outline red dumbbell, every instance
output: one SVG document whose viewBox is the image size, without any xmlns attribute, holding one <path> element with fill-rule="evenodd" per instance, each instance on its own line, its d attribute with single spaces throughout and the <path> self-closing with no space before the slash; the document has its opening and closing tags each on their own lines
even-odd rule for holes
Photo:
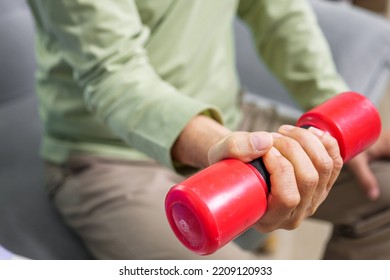
<svg viewBox="0 0 390 280">
<path fill-rule="evenodd" d="M 167 218 L 173 231 L 182 244 L 195 253 L 205 255 L 213 253 L 253 225 L 262 217 L 267 208 L 267 197 L 270 185 L 268 173 L 261 158 L 249 163 L 244 163 L 235 159 L 226 159 L 206 168 L 171 188 L 166 197 L 165 206 Z M 296 126 L 307 128 L 312 126 L 327 132 L 337 140 L 342 158 L 346 162 L 375 142 L 379 136 L 381 129 L 381 123 L 379 115 L 372 103 L 362 95 L 352 92 L 345 92 L 331 99 L 302 115 Z"/>
</svg>

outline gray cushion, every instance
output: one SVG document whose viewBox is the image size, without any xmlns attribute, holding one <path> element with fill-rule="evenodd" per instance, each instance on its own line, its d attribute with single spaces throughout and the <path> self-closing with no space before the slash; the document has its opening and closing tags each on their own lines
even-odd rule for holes
<svg viewBox="0 0 390 280">
<path fill-rule="evenodd" d="M 0 5 L 0 119 L 0 133 L 1 137 L 0 154 L 0 245 L 22 256 L 35 259 L 83 259 L 91 257 L 78 238 L 62 223 L 59 216 L 50 203 L 48 198 L 43 189 L 43 163 L 39 155 L 39 147 L 41 139 L 42 127 L 38 115 L 37 102 L 34 90 L 34 71 L 35 67 L 33 33 L 33 23 L 26 5 L 23 0 L 1 0 Z"/>
<path fill-rule="evenodd" d="M 29 12 L 24 1 L 17 0 L 13 1 L 9 0 L 2 0 L 0 3 L 0 87 L 0 104 L 7 100 L 16 98 L 24 94 L 30 94 L 34 84 L 34 76 L 33 72 L 35 67 L 33 39 L 33 27 Z"/>
</svg>

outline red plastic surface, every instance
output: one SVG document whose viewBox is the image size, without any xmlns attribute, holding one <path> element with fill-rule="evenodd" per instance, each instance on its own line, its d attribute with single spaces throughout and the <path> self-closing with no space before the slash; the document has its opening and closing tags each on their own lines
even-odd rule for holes
<svg viewBox="0 0 390 280">
<path fill-rule="evenodd" d="M 166 198 L 166 208 L 168 220 L 177 238 L 189 249 L 199 254 L 203 255 L 212 253 L 230 241 L 256 222 L 265 212 L 267 204 L 267 187 L 263 179 L 258 172 L 250 165 L 234 159 L 225 159 L 203 170 L 172 188 Z"/>
<path fill-rule="evenodd" d="M 266 211 L 268 188 L 260 174 L 253 166 L 234 159 L 228 159 L 217 163 L 205 169 L 175 186 L 168 193 L 165 201 L 166 213 L 170 225 L 178 239 L 189 249 L 199 254 L 204 255 L 213 253 L 258 221 Z M 297 126 L 314 126 L 331 134 L 338 141 L 342 158 L 347 161 L 374 142 L 378 138 L 381 128 L 380 118 L 374 106 L 362 95 L 352 92 L 341 94 L 304 114 L 298 121 Z"/>
<path fill-rule="evenodd" d="M 313 126 L 327 132 L 337 140 L 342 158 L 346 162 L 375 142 L 379 136 L 381 129 L 381 122 L 380 117 L 376 109 L 368 99 L 362 95 L 354 92 L 346 92 L 338 95 L 302 115 L 298 121 L 296 126 Z"/>
</svg>

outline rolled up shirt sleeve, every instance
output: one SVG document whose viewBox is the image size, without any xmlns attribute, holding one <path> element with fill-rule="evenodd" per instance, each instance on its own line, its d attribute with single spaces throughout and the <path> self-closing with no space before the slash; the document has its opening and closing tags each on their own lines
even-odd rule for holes
<svg viewBox="0 0 390 280">
<path fill-rule="evenodd" d="M 253 34 L 257 50 L 263 61 L 293 96 L 303 109 L 309 109 L 337 94 L 348 89 L 347 85 L 337 72 L 327 43 L 318 25 L 314 14 L 306 0 L 241 0 L 239 5 L 238 14 L 249 26 Z"/>
<path fill-rule="evenodd" d="M 170 150 L 181 131 L 192 117 L 198 114 L 206 114 L 221 123 L 221 116 L 218 109 L 210 105 L 194 99 L 183 94 L 170 84 L 161 79 L 148 61 L 148 55 L 145 49 L 149 36 L 149 29 L 142 24 L 134 1 L 128 0 L 107 1 L 103 0 L 65 0 L 61 1 L 41 0 L 38 12 L 42 21 L 41 26 L 58 44 L 62 57 L 72 69 L 74 78 L 83 90 L 83 95 L 87 109 L 102 121 L 127 144 L 169 167 L 173 166 Z"/>
</svg>

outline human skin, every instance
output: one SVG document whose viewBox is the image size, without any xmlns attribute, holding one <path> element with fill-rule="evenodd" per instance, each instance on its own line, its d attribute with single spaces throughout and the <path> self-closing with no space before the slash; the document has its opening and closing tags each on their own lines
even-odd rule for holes
<svg viewBox="0 0 390 280">
<path fill-rule="evenodd" d="M 390 156 L 390 130 L 387 129 L 383 131 L 376 142 L 366 150 L 358 155 L 347 163 L 347 166 L 355 176 L 358 180 L 360 182 L 360 186 L 369 199 L 376 200 L 380 195 L 380 190 L 378 182 L 370 167 L 370 162 L 380 159 L 388 159 Z"/>
</svg>

